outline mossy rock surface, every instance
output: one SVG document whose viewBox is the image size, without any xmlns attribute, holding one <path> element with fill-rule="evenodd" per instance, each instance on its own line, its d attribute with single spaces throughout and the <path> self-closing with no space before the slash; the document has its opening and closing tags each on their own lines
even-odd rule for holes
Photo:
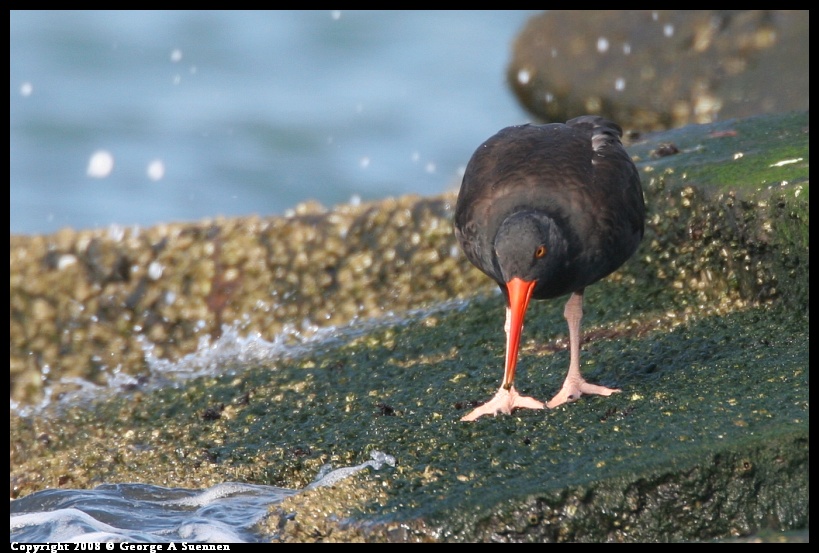
<svg viewBox="0 0 819 553">
<path fill-rule="evenodd" d="M 303 489 L 327 461 L 337 466 L 363 463 L 375 449 L 396 456 L 397 466 L 359 473 L 335 486 L 302 492 L 276 507 L 259 535 L 282 541 L 690 541 L 807 531 L 809 520 L 809 201 L 809 114 L 789 113 L 687 127 L 638 139 L 628 146 L 641 172 L 649 213 L 646 237 L 636 256 L 611 277 L 586 290 L 582 362 L 587 379 L 623 389 L 609 398 L 589 397 L 551 411 L 526 411 L 465 424 L 458 420 L 473 403 L 490 398 L 501 378 L 504 342 L 502 299 L 484 277 L 464 264 L 451 236 L 451 196 L 386 201 L 386 214 L 409 202 L 401 226 L 380 215 L 378 204 L 367 205 L 360 233 L 349 235 L 343 248 L 371 260 L 360 265 L 357 301 L 390 306 L 368 322 L 339 323 L 335 336 L 308 342 L 281 355 L 255 355 L 241 344 L 218 359 L 216 373 L 159 387 L 153 372 L 126 390 L 81 404 L 10 416 L 10 498 L 50 487 L 89 488 L 102 483 L 141 482 L 167 486 L 203 487 L 231 480 Z M 532 303 L 523 337 L 518 385 L 522 392 L 546 399 L 558 389 L 568 365 L 567 336 L 562 300 Z M 412 274 L 405 295 L 394 287 L 407 270 Z M 389 265 L 381 261 L 385 236 L 394 250 Z M 12 257 L 12 305 L 16 266 Z"/>
</svg>

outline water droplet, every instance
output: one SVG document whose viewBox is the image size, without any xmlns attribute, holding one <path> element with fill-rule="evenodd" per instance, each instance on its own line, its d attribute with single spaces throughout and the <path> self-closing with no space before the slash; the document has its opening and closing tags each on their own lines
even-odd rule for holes
<svg viewBox="0 0 819 553">
<path fill-rule="evenodd" d="M 114 159 L 111 153 L 106 150 L 98 150 L 91 155 L 87 169 L 87 175 L 93 178 L 105 178 L 110 174 L 114 166 Z"/>
<path fill-rule="evenodd" d="M 157 181 L 161 180 L 164 176 L 165 168 L 163 161 L 159 159 L 156 159 L 151 161 L 148 165 L 147 170 L 147 175 L 149 179 L 153 181 Z"/>
<path fill-rule="evenodd" d="M 150 279 L 155 281 L 159 279 L 162 275 L 164 268 L 162 264 L 156 261 L 150 263 L 148 270 L 148 275 Z"/>
<path fill-rule="evenodd" d="M 74 255 L 70 254 L 65 254 L 60 256 L 58 260 L 57 265 L 58 270 L 62 270 L 67 267 L 71 266 L 77 263 L 77 259 Z"/>
</svg>

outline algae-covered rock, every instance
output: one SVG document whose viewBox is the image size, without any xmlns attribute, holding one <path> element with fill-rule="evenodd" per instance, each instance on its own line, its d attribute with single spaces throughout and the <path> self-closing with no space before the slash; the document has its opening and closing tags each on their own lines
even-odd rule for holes
<svg viewBox="0 0 819 553">
<path fill-rule="evenodd" d="M 78 377 L 99 384 L 109 383 L 114 372 L 140 379 L 148 378 L 147 356 L 173 360 L 195 351 L 202 339 L 219 338 L 225 325 L 239 325 L 245 333 L 256 333 L 271 339 L 289 327 L 301 333 L 452 298 L 488 285 L 458 252 L 451 228 L 452 196 L 433 198 L 404 197 L 371 204 L 339 206 L 331 211 L 306 203 L 286 217 L 269 218 L 247 217 L 151 227 L 75 231 L 68 228 L 48 236 L 10 236 L 10 399 L 25 405 L 67 392 L 66 377 Z"/>
<path fill-rule="evenodd" d="M 163 486 L 202 487 L 231 480 L 303 489 L 326 462 L 339 467 L 360 464 L 376 450 L 395 456 L 396 467 L 360 473 L 332 487 L 312 489 L 276 505 L 258 533 L 272 541 L 683 541 L 737 538 L 759 533 L 807 530 L 809 521 L 809 114 L 791 113 L 692 126 L 645 137 L 628 146 L 640 170 L 649 211 L 647 232 L 639 251 L 621 270 L 586 291 L 583 354 L 584 372 L 593 381 L 623 389 L 609 398 L 592 397 L 549 411 L 527 411 L 465 424 L 458 419 L 471 404 L 495 390 L 504 350 L 502 299 L 482 275 L 469 268 L 451 237 L 451 197 L 410 198 L 268 220 L 228 220 L 182 228 L 146 229 L 137 237 L 108 239 L 83 233 L 11 239 L 12 320 L 26 341 L 60 349 L 66 334 L 95 336 L 97 356 L 128 343 L 138 331 L 127 298 L 135 294 L 164 314 L 156 323 L 170 336 L 186 337 L 201 316 L 207 331 L 247 310 L 257 332 L 270 333 L 261 303 L 283 289 L 280 326 L 336 304 L 372 306 L 350 310 L 360 318 L 287 355 L 251 355 L 240 344 L 217 360 L 218 371 L 159 387 L 140 380 L 115 395 L 10 417 L 10 494 L 13 499 L 47 487 L 89 488 L 104 482 L 147 482 Z M 560 386 L 569 359 L 562 300 L 531 305 L 521 346 L 518 388 L 526 394 L 547 398 Z M 96 334 L 82 307 L 91 303 L 117 332 Z M 304 286 L 322 289 L 325 300 L 297 299 Z M 145 251 L 147 267 L 129 278 L 126 271 Z M 160 298 L 176 292 L 173 315 Z M 241 237 L 241 248 L 222 241 L 220 236 Z M 161 276 L 149 266 L 162 258 Z M 35 289 L 38 277 L 50 284 Z"/>
</svg>

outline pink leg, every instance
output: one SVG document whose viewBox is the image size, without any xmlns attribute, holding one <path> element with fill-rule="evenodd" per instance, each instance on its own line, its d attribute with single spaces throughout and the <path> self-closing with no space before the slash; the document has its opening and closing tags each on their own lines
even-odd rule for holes
<svg viewBox="0 0 819 553">
<path fill-rule="evenodd" d="M 561 390 L 546 404 L 550 409 L 569 402 L 576 401 L 582 394 L 591 394 L 607 396 L 621 391 L 618 389 L 614 389 L 588 383 L 582 378 L 580 370 L 580 330 L 582 315 L 583 290 L 572 294 L 566 304 L 564 314 L 568 324 L 570 337 L 570 366 Z"/>
</svg>

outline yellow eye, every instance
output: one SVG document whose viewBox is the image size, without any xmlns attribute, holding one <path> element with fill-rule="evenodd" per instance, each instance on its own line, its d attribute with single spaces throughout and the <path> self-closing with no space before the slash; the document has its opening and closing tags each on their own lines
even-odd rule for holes
<svg viewBox="0 0 819 553">
<path fill-rule="evenodd" d="M 545 256 L 547 252 L 545 245 L 541 245 L 539 246 L 538 246 L 534 253 L 534 257 L 537 258 L 541 258 Z"/>
</svg>

